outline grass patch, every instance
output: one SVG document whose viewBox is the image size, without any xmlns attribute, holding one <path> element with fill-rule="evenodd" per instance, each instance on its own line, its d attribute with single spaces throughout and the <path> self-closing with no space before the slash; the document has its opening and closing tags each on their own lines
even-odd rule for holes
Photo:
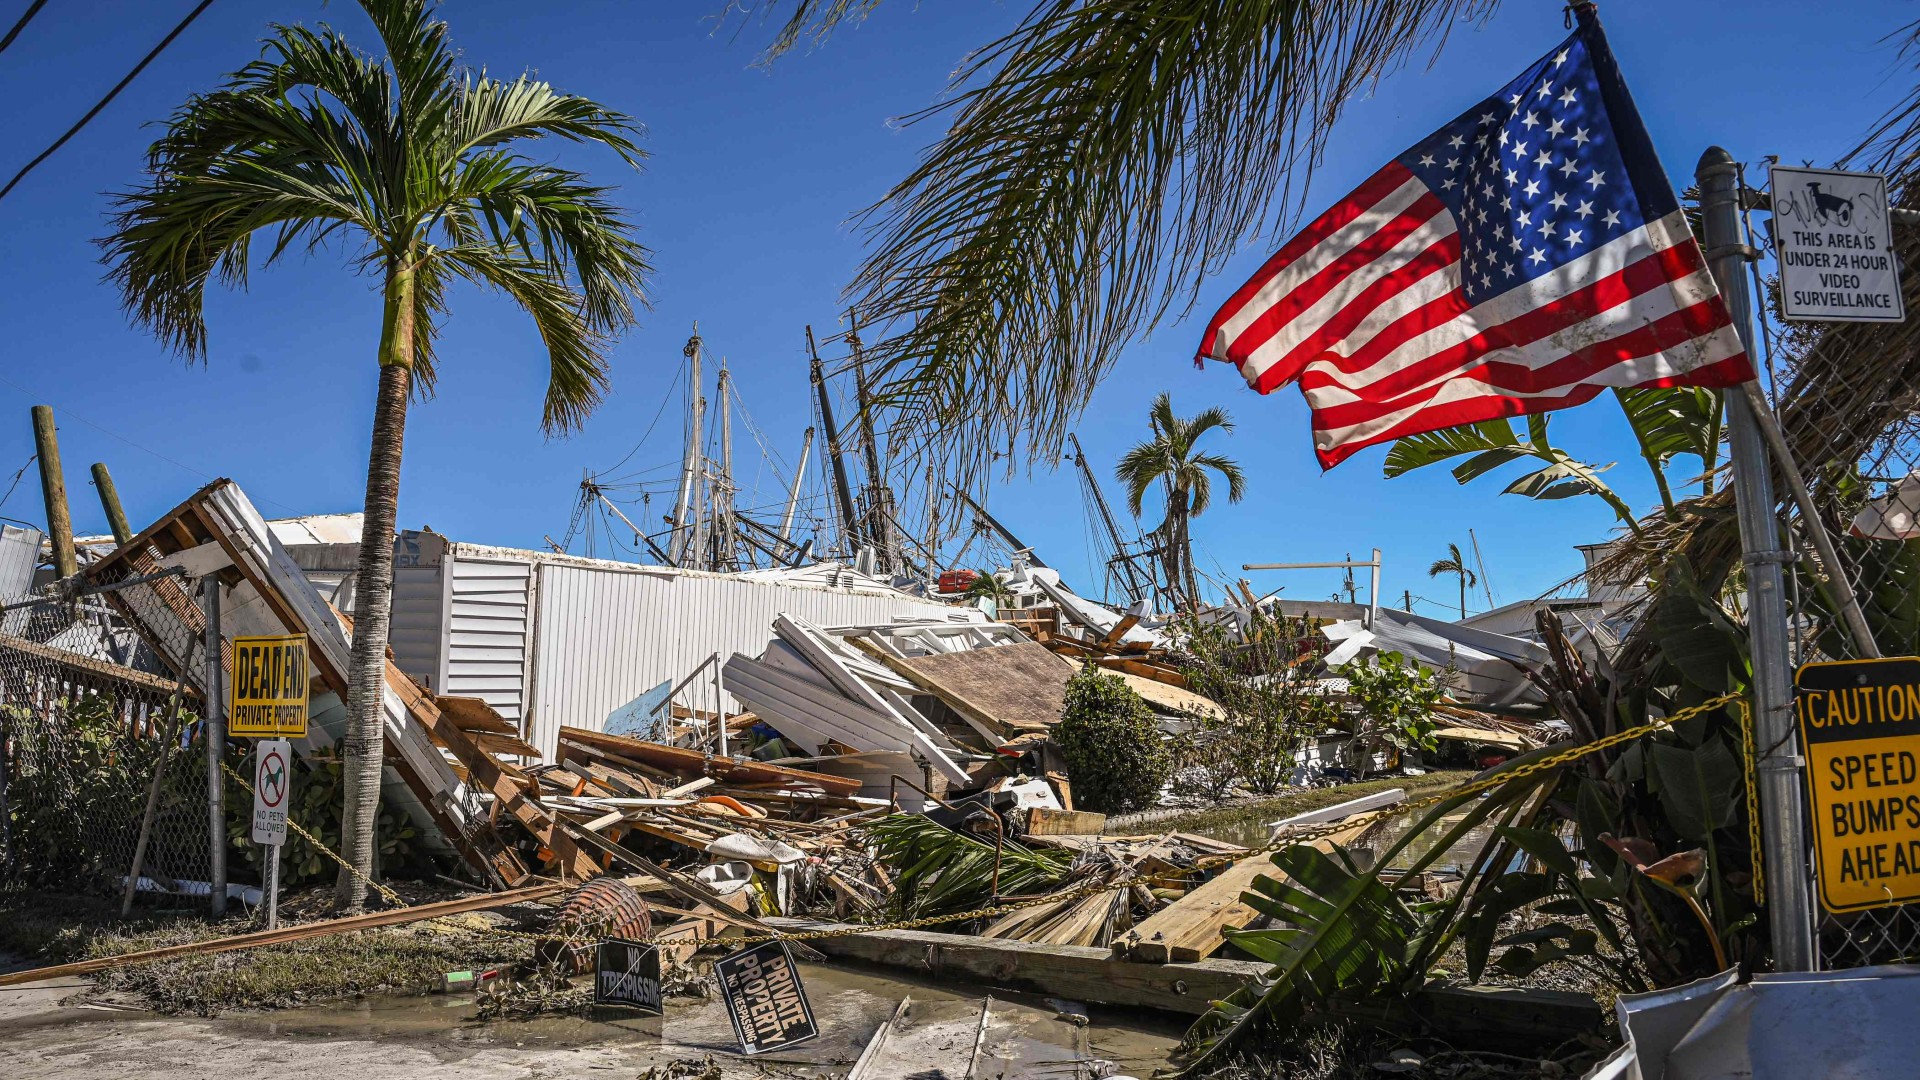
<svg viewBox="0 0 1920 1080">
<path fill-rule="evenodd" d="M 109 970 L 91 977 L 99 988 L 133 995 L 147 1006 L 162 1013 L 209 1015 L 242 1008 L 277 1008 L 375 993 L 424 993 L 435 989 L 446 971 L 500 966 L 530 959 L 531 943 L 525 938 L 498 933 L 489 919 L 472 912 L 405 926 L 358 931 L 236 952 L 186 956 Z M 0 948 L 48 964 L 115 955 L 224 937 L 261 928 L 246 918 L 214 924 L 192 915 L 119 921 L 116 906 L 83 897 L 20 898 L 0 907 Z"/>
<path fill-rule="evenodd" d="M 1465 783 L 1475 774 L 1462 770 L 1433 772 L 1417 776 L 1396 776 L 1324 788 L 1311 788 L 1280 796 L 1201 809 L 1155 820 L 1145 825 L 1130 825 L 1124 822 L 1108 831 L 1125 833 L 1145 830 L 1157 833 L 1177 831 L 1206 834 L 1209 830 L 1231 825 L 1255 817 L 1265 820 L 1275 820 L 1335 805 L 1368 795 L 1397 788 L 1405 789 L 1412 798 Z"/>
</svg>

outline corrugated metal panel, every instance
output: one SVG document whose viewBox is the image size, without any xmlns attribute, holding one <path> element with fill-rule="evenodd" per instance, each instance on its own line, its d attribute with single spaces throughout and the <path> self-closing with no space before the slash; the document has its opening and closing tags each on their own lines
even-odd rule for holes
<svg viewBox="0 0 1920 1080">
<path fill-rule="evenodd" d="M 31 590 L 43 536 L 39 530 L 0 524 L 0 599 L 12 599 L 25 596 Z"/>
<path fill-rule="evenodd" d="M 717 650 L 724 660 L 736 652 L 757 656 L 774 637 L 772 623 L 782 612 L 821 626 L 891 623 L 898 616 L 946 617 L 951 608 L 899 594 L 881 594 L 781 585 L 733 577 L 555 559 L 540 566 L 532 728 L 526 738 L 551 757 L 560 725 L 600 730 L 608 714 L 664 680 L 681 678 Z M 690 689 L 681 700 L 711 708 Z"/>
<path fill-rule="evenodd" d="M 389 643 L 400 671 L 437 693 L 445 692 L 439 685 L 444 634 L 442 624 L 445 539 L 434 533 L 407 531 L 397 536 L 394 551 L 394 583 L 390 606 L 391 617 Z"/>
<path fill-rule="evenodd" d="M 444 607 L 445 688 L 436 688 L 441 694 L 480 697 L 511 722 L 520 723 L 525 713 L 525 702 L 529 616 L 528 588 L 533 567 L 526 561 L 465 558 L 456 553 L 445 559 L 444 570 L 451 576 Z M 436 592 L 434 624 L 439 628 L 442 597 Z"/>
</svg>

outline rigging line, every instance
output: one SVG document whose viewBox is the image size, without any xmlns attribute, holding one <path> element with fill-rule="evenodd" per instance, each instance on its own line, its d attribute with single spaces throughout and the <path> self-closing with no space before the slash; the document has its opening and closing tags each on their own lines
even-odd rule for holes
<svg viewBox="0 0 1920 1080">
<path fill-rule="evenodd" d="M 59 403 L 41 396 L 41 401 L 53 406 L 57 412 L 76 420 L 130 447 L 137 449 L 206 481 L 214 480 L 218 477 L 178 461 L 130 439 L 89 419 Z M 296 516 L 304 512 L 267 497 L 249 494 L 249 498 L 258 503 L 268 503 Z M 0 380 L 21 393 L 30 396 L 39 396 L 4 375 L 0 375 Z"/>
<path fill-rule="evenodd" d="M 202 0 L 199 4 L 90 110 L 76 123 L 19 171 L 0 190 L 0 200 L 4 198 L 22 179 L 59 149 L 98 115 L 156 58 L 210 6 L 213 0 Z"/>
<path fill-rule="evenodd" d="M 684 368 L 676 368 L 673 380 L 670 384 L 653 419 L 639 441 L 619 462 L 603 471 L 603 474 L 618 469 L 631 459 L 645 443 L 657 425 L 680 382 L 684 374 Z"/>
<path fill-rule="evenodd" d="M 46 4 L 48 0 L 35 0 L 0 41 L 0 53 L 9 47 L 35 16 Z"/>
<path fill-rule="evenodd" d="M 0 496 L 0 506 L 4 506 L 18 487 L 27 469 L 34 464 L 38 457 L 37 452 L 30 455 L 26 462 L 15 474 L 5 494 Z"/>
</svg>

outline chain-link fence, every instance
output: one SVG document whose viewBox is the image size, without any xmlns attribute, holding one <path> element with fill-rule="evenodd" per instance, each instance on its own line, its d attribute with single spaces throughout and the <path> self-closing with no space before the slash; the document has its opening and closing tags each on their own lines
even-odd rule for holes
<svg viewBox="0 0 1920 1080">
<path fill-rule="evenodd" d="M 7 601 L 0 617 L 0 894 L 28 890 L 120 896 L 139 856 L 138 896 L 205 894 L 209 872 L 209 824 L 205 746 L 197 692 L 171 675 L 95 594 L 74 599 L 19 598 Z"/>
<path fill-rule="evenodd" d="M 1825 531 L 1838 551 L 1838 573 L 1821 566 L 1809 523 L 1792 504 L 1787 477 L 1774 470 L 1786 536 L 1794 558 L 1786 576 L 1794 666 L 1823 661 L 1920 655 L 1920 356 L 1911 324 L 1780 322 L 1779 283 L 1756 268 L 1752 276 L 1764 300 L 1761 350 L 1777 415 Z M 1817 908 L 1816 943 L 1820 968 L 1834 969 L 1920 958 L 1920 904 L 1836 914 Z M 1920 226 L 1895 223 L 1892 243 L 1903 264 L 1909 319 L 1913 319 L 1920 272 Z M 1920 185 L 1894 188 L 1896 206 L 1920 207 Z M 1754 231 L 1755 245 L 1770 245 L 1770 228 Z M 1818 873 L 1809 850 L 1808 873 Z"/>
</svg>

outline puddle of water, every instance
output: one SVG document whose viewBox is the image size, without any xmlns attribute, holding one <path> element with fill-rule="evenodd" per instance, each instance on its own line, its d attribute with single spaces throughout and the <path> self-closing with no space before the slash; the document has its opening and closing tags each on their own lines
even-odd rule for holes
<svg viewBox="0 0 1920 1080">
<path fill-rule="evenodd" d="M 852 1062 L 905 995 L 930 1016 L 977 1016 L 981 998 L 992 992 L 998 1062 L 1017 1061 L 1006 1077 L 1073 1077 L 1077 1063 L 1089 1055 L 1111 1061 L 1124 1073 L 1143 1075 L 1165 1066 L 1185 1027 L 1178 1019 L 1110 1013 L 1077 1005 L 1073 1008 L 1093 1021 L 1085 1029 L 1058 1018 L 1061 1008 L 1044 998 L 949 983 L 940 984 L 899 974 L 803 963 L 803 977 L 821 1034 L 810 1042 L 753 1060 L 792 1065 L 846 1066 Z M 623 1045 L 728 1057 L 738 1052 L 724 1006 L 717 1000 L 669 997 L 663 1017 L 620 1016 L 614 1009 L 592 1017 L 562 1016 L 484 1023 L 474 1020 L 474 1000 L 468 996 L 378 997 L 222 1018 L 215 1024 L 230 1031 L 277 1038 L 403 1042 L 427 1048 L 443 1061 L 458 1060 L 484 1049 L 507 1047 L 563 1050 Z"/>
</svg>

